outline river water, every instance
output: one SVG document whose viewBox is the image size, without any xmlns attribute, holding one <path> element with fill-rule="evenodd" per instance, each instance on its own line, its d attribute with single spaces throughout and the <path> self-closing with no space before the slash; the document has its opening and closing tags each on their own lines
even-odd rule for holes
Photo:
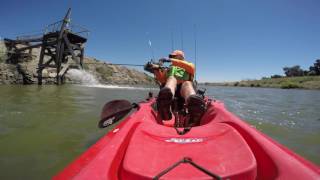
<svg viewBox="0 0 320 180">
<path fill-rule="evenodd" d="M 60 170 L 76 157 L 83 152 L 108 131 L 107 129 L 97 129 L 100 111 L 105 102 L 115 99 L 127 99 L 133 102 L 138 102 L 144 99 L 150 88 L 125 88 L 100 86 L 90 87 L 75 85 L 66 85 L 62 86 L 0 86 L 0 179 L 48 179 Z M 206 87 L 208 96 L 224 101 L 228 109 L 260 130 L 304 157 L 320 165 L 320 91 L 302 90 L 289 90 L 254 88 L 212 87 Z M 150 89 L 156 93 L 157 89 Z"/>
</svg>

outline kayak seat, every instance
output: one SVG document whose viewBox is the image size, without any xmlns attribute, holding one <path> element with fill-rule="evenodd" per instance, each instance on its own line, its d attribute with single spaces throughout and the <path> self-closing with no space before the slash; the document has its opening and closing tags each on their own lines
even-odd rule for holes
<svg viewBox="0 0 320 180">
<path fill-rule="evenodd" d="M 205 126 L 192 128 L 190 132 L 184 135 L 177 135 L 176 130 L 173 128 L 146 123 L 142 123 L 135 131 L 128 146 L 119 171 L 120 179 L 127 179 L 136 180 L 153 178 L 179 161 L 184 158 L 188 158 L 198 165 L 204 168 L 208 171 L 217 175 L 223 178 L 238 179 L 256 179 L 257 169 L 257 164 L 255 158 L 248 145 L 237 131 L 229 125 L 221 123 L 215 123 Z M 161 179 L 213 179 L 202 171 L 187 163 L 182 163 L 161 177 Z"/>
</svg>

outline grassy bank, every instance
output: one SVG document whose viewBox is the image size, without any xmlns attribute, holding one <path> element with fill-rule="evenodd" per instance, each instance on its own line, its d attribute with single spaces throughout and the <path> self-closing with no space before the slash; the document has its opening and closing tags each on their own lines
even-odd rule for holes
<svg viewBox="0 0 320 180">
<path fill-rule="evenodd" d="M 207 85 L 212 85 L 229 86 L 250 87 L 258 87 L 277 88 L 290 89 L 294 88 L 311 89 L 319 89 L 320 91 L 320 76 L 303 76 L 301 77 L 292 77 L 272 78 L 266 78 L 259 80 L 245 80 L 237 82 L 217 83 L 204 83 Z"/>
</svg>

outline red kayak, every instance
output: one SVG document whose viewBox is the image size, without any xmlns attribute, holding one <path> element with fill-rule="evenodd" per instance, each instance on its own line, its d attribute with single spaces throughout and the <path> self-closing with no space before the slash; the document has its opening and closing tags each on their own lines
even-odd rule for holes
<svg viewBox="0 0 320 180">
<path fill-rule="evenodd" d="M 167 121 L 162 124 L 157 121 L 157 114 L 153 107 L 156 99 L 152 99 L 139 104 L 137 110 L 128 116 L 115 128 L 108 133 L 52 179 L 108 179 L 113 180 L 170 179 L 174 180 L 183 179 L 284 179 L 320 179 L 320 168 L 291 151 L 260 132 L 225 109 L 224 104 L 217 101 L 209 101 L 207 110 L 202 119 L 201 125 L 190 128 L 174 128 L 173 120 Z"/>
</svg>

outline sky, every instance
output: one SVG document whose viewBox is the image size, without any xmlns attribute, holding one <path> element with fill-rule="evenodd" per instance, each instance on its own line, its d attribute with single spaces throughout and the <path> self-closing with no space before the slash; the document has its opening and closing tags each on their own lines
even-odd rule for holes
<svg viewBox="0 0 320 180">
<path fill-rule="evenodd" d="M 85 27 L 90 30 L 85 50 L 85 55 L 114 63 L 121 63 L 144 64 L 152 58 L 158 59 L 167 56 L 174 49 L 183 49 L 186 55 L 186 59 L 191 62 L 196 62 L 197 78 L 200 82 L 214 82 L 235 81 L 247 79 L 257 79 L 275 74 L 283 74 L 282 68 L 286 66 L 300 65 L 303 69 L 308 69 L 320 56 L 320 0 L 197 0 L 104 0 L 98 1 L 78 0 L 58 1 L 30 0 L 26 1 L 16 0 L 1 0 L 0 13 L 0 38 L 13 38 L 21 34 L 33 34 L 39 31 L 49 24 L 62 19 L 68 8 L 72 8 L 71 22 Z M 152 48 L 148 44 L 150 39 Z"/>
</svg>

